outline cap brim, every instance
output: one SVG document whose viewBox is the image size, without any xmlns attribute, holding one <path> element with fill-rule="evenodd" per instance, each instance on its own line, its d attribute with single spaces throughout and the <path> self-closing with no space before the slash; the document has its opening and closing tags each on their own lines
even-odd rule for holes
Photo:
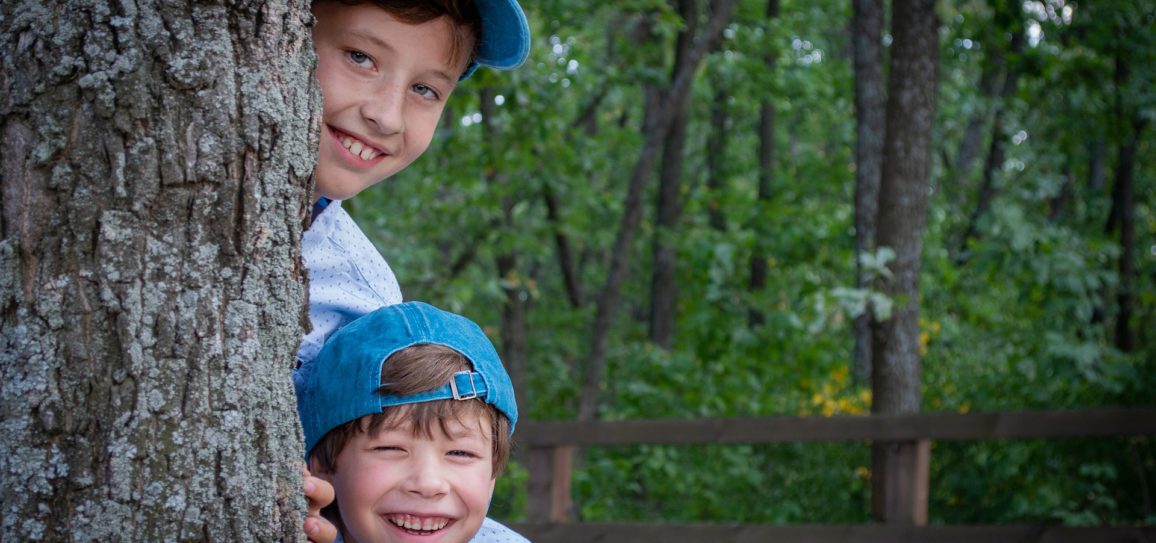
<svg viewBox="0 0 1156 543">
<path fill-rule="evenodd" d="M 475 65 L 471 65 L 467 72 L 462 78 L 467 77 L 480 65 L 501 69 L 509 69 L 521 65 L 528 57 L 530 45 L 530 29 L 524 13 L 516 0 L 477 0 L 477 5 L 482 21 L 482 39 L 478 49 L 478 54 Z"/>
</svg>

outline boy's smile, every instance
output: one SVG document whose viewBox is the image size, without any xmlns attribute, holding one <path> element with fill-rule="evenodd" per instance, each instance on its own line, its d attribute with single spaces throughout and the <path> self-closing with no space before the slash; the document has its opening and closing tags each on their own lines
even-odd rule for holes
<svg viewBox="0 0 1156 543">
<path fill-rule="evenodd" d="M 484 521 L 494 486 L 492 442 L 488 417 L 476 413 L 460 421 L 446 420 L 448 435 L 435 427 L 432 436 L 414 435 L 410 423 L 383 429 L 373 436 L 363 433 L 357 435 L 345 446 L 337 457 L 335 472 L 317 474 L 333 483 L 347 542 L 378 543 L 464 543 L 470 540 Z"/>
<path fill-rule="evenodd" d="M 448 18 L 442 17 L 420 24 L 404 23 L 372 3 L 348 5 L 337 2 L 314 2 L 313 9 L 317 21 L 312 32 L 317 56 L 317 75 L 323 95 L 322 131 L 316 168 L 316 195 L 338 200 L 347 199 L 405 168 L 428 148 L 445 105 L 465 67 L 465 60 L 453 60 L 453 29 Z"/>
</svg>

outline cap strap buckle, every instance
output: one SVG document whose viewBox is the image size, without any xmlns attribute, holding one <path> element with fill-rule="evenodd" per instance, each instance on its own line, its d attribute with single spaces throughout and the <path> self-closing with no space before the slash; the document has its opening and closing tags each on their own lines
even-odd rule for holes
<svg viewBox="0 0 1156 543">
<path fill-rule="evenodd" d="M 479 395 L 478 389 L 474 381 L 474 376 L 479 374 L 468 371 L 461 371 L 454 374 L 449 383 L 454 400 L 467 400 L 477 398 Z M 460 390 L 458 383 L 460 377 L 463 390 L 468 382 L 469 390 L 464 393 Z"/>
</svg>

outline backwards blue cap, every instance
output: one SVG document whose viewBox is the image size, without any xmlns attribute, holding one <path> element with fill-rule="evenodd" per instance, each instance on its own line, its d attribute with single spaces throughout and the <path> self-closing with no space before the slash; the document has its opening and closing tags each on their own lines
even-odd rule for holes
<svg viewBox="0 0 1156 543">
<path fill-rule="evenodd" d="M 476 60 L 470 65 L 460 79 L 464 80 L 474 73 L 479 65 L 483 65 L 501 69 L 513 68 L 522 64 L 528 56 L 530 45 L 530 29 L 524 13 L 516 0 L 476 0 L 476 5 L 480 14 L 482 26 L 482 35 Z"/>
<path fill-rule="evenodd" d="M 294 372 L 298 411 L 304 431 L 307 455 L 327 432 L 343 424 L 367 415 L 381 413 L 386 407 L 437 400 L 464 400 L 478 398 L 495 407 L 509 419 L 512 434 L 518 415 L 512 383 L 494 347 L 480 327 L 465 317 L 441 310 L 420 302 L 409 302 L 380 308 L 357 319 L 330 337 L 316 358 L 304 364 Z M 473 371 L 459 372 L 442 387 L 413 395 L 400 396 L 379 392 L 383 362 L 398 350 L 420 344 L 442 345 L 459 352 L 473 365 Z"/>
</svg>

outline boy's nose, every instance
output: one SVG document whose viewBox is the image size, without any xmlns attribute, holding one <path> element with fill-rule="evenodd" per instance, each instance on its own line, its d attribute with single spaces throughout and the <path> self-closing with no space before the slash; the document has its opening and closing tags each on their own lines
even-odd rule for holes
<svg viewBox="0 0 1156 543">
<path fill-rule="evenodd" d="M 405 90 L 391 87 L 383 87 L 370 94 L 363 103 L 361 108 L 362 116 L 373 129 L 384 135 L 390 135 L 404 131 L 405 125 L 404 119 L 405 97 Z"/>
<path fill-rule="evenodd" d="M 409 467 L 410 471 L 403 488 L 407 492 L 419 495 L 424 498 L 432 498 L 448 493 L 449 484 L 440 462 L 434 458 L 417 458 L 412 461 Z"/>
</svg>

